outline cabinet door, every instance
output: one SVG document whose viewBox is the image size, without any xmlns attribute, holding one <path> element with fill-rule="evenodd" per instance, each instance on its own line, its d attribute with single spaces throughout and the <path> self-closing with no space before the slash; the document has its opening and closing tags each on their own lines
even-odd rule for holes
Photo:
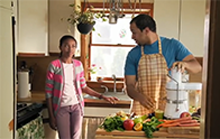
<svg viewBox="0 0 220 139">
<path fill-rule="evenodd" d="M 206 0 L 184 0 L 182 1 L 181 16 L 181 24 L 180 37 L 180 41 L 196 56 L 203 56 L 204 44 L 204 32 L 205 14 L 205 6 Z"/>
<path fill-rule="evenodd" d="M 156 22 L 157 28 L 157 32 L 160 36 L 164 36 L 170 38 L 174 38 L 178 39 L 179 17 L 179 7 L 180 1 L 178 0 L 154 0 L 154 18 Z"/>
<path fill-rule="evenodd" d="M 101 124 L 104 120 L 106 118 L 93 117 L 85 118 L 87 117 L 83 118 L 82 133 L 82 139 L 95 139 L 95 134 L 97 129 Z"/>
<path fill-rule="evenodd" d="M 18 28 L 18 53 L 30 53 L 47 54 L 48 44 L 48 17 L 48 1 L 46 0 L 22 0 L 18 1 Z"/>
<path fill-rule="evenodd" d="M 8 130 L 8 126 L 9 122 L 13 119 L 13 58 L 12 39 L 12 30 L 11 17 L 12 11 L 8 9 L 0 7 L 0 12 L 0 111 L 4 114 L 1 114 L 0 119 L 0 126 L 1 124 L 0 132 L 0 138 L 12 138 L 12 132 Z"/>
<path fill-rule="evenodd" d="M 64 0 L 66 1 L 58 0 L 49 0 L 49 52 L 52 53 L 58 53 L 60 52 L 59 47 L 59 42 L 60 38 L 64 35 L 71 35 L 75 37 L 78 43 L 78 45 L 75 56 L 79 56 L 80 54 L 80 43 L 81 41 L 80 37 L 80 33 L 77 31 L 75 27 L 68 24 L 67 19 L 70 16 L 72 9 L 73 8 L 69 7 L 69 4 L 73 4 L 74 2 L 78 5 L 82 4 L 80 0 L 71 1 L 73 0 Z"/>
</svg>

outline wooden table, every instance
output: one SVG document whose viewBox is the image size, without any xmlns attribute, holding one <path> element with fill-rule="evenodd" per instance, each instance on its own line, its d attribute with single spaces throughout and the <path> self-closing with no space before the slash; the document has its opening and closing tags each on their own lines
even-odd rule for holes
<svg viewBox="0 0 220 139">
<path fill-rule="evenodd" d="M 200 129 L 200 127 L 171 127 L 167 128 L 162 128 L 158 131 L 154 132 L 153 135 L 155 139 L 163 139 L 167 138 L 178 139 L 199 139 Z M 96 132 L 96 134 L 95 139 L 147 139 L 146 135 L 145 135 L 144 131 L 116 131 L 116 130 L 111 132 L 107 132 L 103 129 L 98 128 Z"/>
</svg>

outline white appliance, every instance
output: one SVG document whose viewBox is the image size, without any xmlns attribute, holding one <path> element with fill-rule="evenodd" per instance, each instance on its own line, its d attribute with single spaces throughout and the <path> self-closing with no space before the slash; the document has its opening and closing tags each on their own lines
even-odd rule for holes
<svg viewBox="0 0 220 139">
<path fill-rule="evenodd" d="M 189 91 L 194 90 L 201 90 L 202 86 L 202 84 L 200 83 L 188 83 L 182 82 L 182 73 L 175 68 L 173 70 L 172 68 L 171 75 L 169 75 L 169 76 L 171 80 L 167 83 L 166 87 L 167 97 L 167 101 L 165 109 L 164 116 L 171 119 L 175 119 L 180 118 L 181 113 L 185 112 L 189 112 Z"/>
</svg>

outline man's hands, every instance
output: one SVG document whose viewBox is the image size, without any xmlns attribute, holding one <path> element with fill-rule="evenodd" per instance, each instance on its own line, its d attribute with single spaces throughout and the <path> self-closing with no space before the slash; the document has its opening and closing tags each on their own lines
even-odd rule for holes
<svg viewBox="0 0 220 139">
<path fill-rule="evenodd" d="M 50 127 L 54 130 L 57 130 L 56 120 L 55 117 L 53 117 L 53 116 L 49 118 L 49 123 Z"/>
<path fill-rule="evenodd" d="M 172 69 L 176 67 L 179 68 L 177 70 L 179 71 L 180 70 L 183 74 L 186 69 L 186 62 L 180 61 L 176 61 L 178 62 L 174 62 L 172 66 Z"/>
<path fill-rule="evenodd" d="M 106 101 L 111 102 L 109 103 L 115 104 L 118 100 L 118 98 L 114 97 L 110 97 L 102 96 L 102 98 Z"/>
<path fill-rule="evenodd" d="M 140 97 L 139 101 L 141 105 L 142 105 L 148 109 L 150 109 L 154 108 L 156 101 L 152 98 L 148 97 L 150 96 L 146 96 L 142 95 L 144 96 Z"/>
<path fill-rule="evenodd" d="M 202 69 L 201 65 L 200 64 L 193 55 L 189 55 L 185 57 L 182 61 L 178 61 L 174 63 L 173 63 L 172 67 L 173 69 L 176 65 L 178 67 L 178 71 L 179 69 L 182 73 L 186 70 L 191 73 L 197 73 L 201 71 Z"/>
</svg>

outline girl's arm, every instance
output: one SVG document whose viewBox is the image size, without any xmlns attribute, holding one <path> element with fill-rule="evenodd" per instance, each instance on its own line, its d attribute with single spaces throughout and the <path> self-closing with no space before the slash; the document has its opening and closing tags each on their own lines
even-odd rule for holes
<svg viewBox="0 0 220 139">
<path fill-rule="evenodd" d="M 115 97 L 107 97 L 103 95 L 102 94 L 97 92 L 93 90 L 87 86 L 83 88 L 82 89 L 83 92 L 88 94 L 92 96 L 98 97 L 99 99 L 103 99 L 113 104 L 117 103 L 115 102 L 119 100 Z"/>
<path fill-rule="evenodd" d="M 53 93 L 51 92 L 53 92 L 54 82 L 53 83 L 54 79 L 54 69 L 52 64 L 51 63 L 48 67 L 46 77 L 46 88 L 45 86 L 46 100 L 47 106 L 49 117 L 49 123 L 51 128 L 55 130 L 56 130 L 56 122 L 53 109 L 52 97 Z"/>
</svg>

